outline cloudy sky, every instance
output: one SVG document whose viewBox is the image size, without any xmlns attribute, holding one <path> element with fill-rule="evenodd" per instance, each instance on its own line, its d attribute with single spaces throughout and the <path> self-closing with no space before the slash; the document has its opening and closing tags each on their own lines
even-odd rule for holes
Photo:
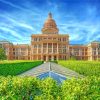
<svg viewBox="0 0 100 100">
<path fill-rule="evenodd" d="M 49 12 L 52 12 L 53 16 L 53 17 L 55 20 L 59 29 L 59 33 L 64 34 L 69 34 L 70 36 L 70 44 L 83 44 L 88 43 L 95 40 L 100 40 L 100 0 L 0 0 L 0 40 L 6 40 L 10 41 L 14 43 L 30 43 L 30 38 L 31 34 L 41 34 L 41 29 L 47 17 Z"/>
</svg>

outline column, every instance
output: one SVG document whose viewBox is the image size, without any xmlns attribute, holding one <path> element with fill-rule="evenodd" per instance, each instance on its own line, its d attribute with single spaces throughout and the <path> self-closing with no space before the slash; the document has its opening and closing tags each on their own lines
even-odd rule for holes
<svg viewBox="0 0 100 100">
<path fill-rule="evenodd" d="M 98 61 L 98 48 L 96 48 L 96 53 L 97 59 Z"/>
<path fill-rule="evenodd" d="M 21 51 L 21 47 L 18 51 L 18 61 L 20 59 L 21 61 L 22 56 Z"/>
<path fill-rule="evenodd" d="M 57 61 L 58 59 L 58 52 L 59 54 L 58 49 L 58 42 L 57 45 Z"/>
<path fill-rule="evenodd" d="M 29 60 L 28 57 L 29 59 L 28 51 L 28 47 L 27 50 L 27 60 Z"/>
<path fill-rule="evenodd" d="M 47 50 L 46 51 L 48 55 L 48 42 L 47 44 Z"/>
<path fill-rule="evenodd" d="M 72 54 L 74 54 L 74 49 L 72 47 Z"/>
<path fill-rule="evenodd" d="M 57 44 L 57 55 L 58 53 L 58 42 Z"/>
<path fill-rule="evenodd" d="M 37 45 L 37 61 L 38 59 L 38 43 Z"/>
<path fill-rule="evenodd" d="M 48 61 L 48 44 L 47 42 L 47 45 L 46 54 L 47 52 L 46 57 L 46 61 Z"/>
<path fill-rule="evenodd" d="M 66 44 L 66 60 L 70 58 L 69 46 Z"/>
<path fill-rule="evenodd" d="M 31 60 L 33 60 L 33 53 L 34 45 L 32 45 L 31 48 L 31 54 L 30 57 L 31 55 Z"/>
<path fill-rule="evenodd" d="M 80 48 L 79 51 L 79 56 L 82 61 L 82 56 L 81 53 L 82 55 Z"/>
<path fill-rule="evenodd" d="M 51 58 L 52 56 L 52 61 L 54 61 L 54 56 L 52 54 Z"/>
<path fill-rule="evenodd" d="M 6 52 L 7 52 L 7 55 L 8 57 L 7 57 L 9 61 L 9 56 L 10 56 L 9 51 L 9 47 Z"/>
<path fill-rule="evenodd" d="M 41 45 L 41 61 L 43 61 L 43 42 Z"/>
<path fill-rule="evenodd" d="M 91 62 L 93 59 L 93 55 L 92 46 L 90 49 L 91 50 L 90 57 Z"/>
<path fill-rule="evenodd" d="M 48 54 L 46 57 L 46 61 L 48 61 Z"/>
<path fill-rule="evenodd" d="M 53 42 L 52 44 L 52 54 L 53 52 Z"/>
</svg>

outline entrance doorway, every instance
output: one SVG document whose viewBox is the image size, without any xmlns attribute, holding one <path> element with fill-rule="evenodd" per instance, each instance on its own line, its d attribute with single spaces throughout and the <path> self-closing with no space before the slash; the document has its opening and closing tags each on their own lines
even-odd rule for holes
<svg viewBox="0 0 100 100">
<path fill-rule="evenodd" d="M 43 56 L 43 61 L 46 61 L 46 56 Z"/>
<path fill-rule="evenodd" d="M 49 56 L 49 61 L 51 61 L 51 56 Z"/>
<path fill-rule="evenodd" d="M 54 60 L 57 60 L 57 58 L 58 57 L 54 56 Z"/>
</svg>

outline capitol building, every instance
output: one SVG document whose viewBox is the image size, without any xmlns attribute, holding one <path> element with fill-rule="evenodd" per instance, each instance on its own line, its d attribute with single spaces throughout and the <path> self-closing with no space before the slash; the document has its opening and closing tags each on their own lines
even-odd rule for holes
<svg viewBox="0 0 100 100">
<path fill-rule="evenodd" d="M 56 23 L 52 17 L 52 15 L 50 12 L 47 19 L 45 22 L 43 27 L 41 31 L 41 34 L 33 34 L 31 35 L 31 39 L 30 44 L 20 44 L 14 45 L 16 44 L 11 43 L 8 41 L 0 41 L 0 46 L 5 49 L 5 50 L 7 57 L 8 60 L 40 60 L 45 61 L 64 60 L 68 60 L 72 58 L 73 57 L 77 59 L 78 60 L 100 60 L 100 42 L 94 41 L 86 45 L 81 45 L 75 44 L 77 45 L 71 45 L 69 39 L 69 35 L 67 34 L 60 34 L 58 29 Z"/>
</svg>

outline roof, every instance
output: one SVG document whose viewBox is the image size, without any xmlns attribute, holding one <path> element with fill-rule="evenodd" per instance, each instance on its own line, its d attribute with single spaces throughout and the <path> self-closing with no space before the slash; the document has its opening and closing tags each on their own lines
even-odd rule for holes
<svg viewBox="0 0 100 100">
<path fill-rule="evenodd" d="M 100 43 L 100 41 L 93 41 L 90 43 Z"/>
<path fill-rule="evenodd" d="M 6 43 L 13 44 L 9 41 L 5 40 L 0 40 L 0 43 Z"/>
<path fill-rule="evenodd" d="M 83 44 L 69 44 L 72 46 L 77 46 L 75 45 L 82 46 L 86 46 Z"/>
<path fill-rule="evenodd" d="M 100 41 L 98 41 L 94 40 L 96 41 L 92 41 L 86 44 L 89 45 L 92 43 L 96 43 L 100 44 Z"/>
<path fill-rule="evenodd" d="M 28 48 L 30 46 L 27 44 L 17 44 L 12 46 L 15 46 L 13 47 L 22 48 Z"/>
<path fill-rule="evenodd" d="M 43 37 L 48 36 L 57 37 L 55 36 L 60 37 L 62 37 L 60 36 L 65 37 L 65 36 L 69 37 L 69 35 L 67 34 L 32 34 L 31 37 L 40 37 L 38 36 Z"/>
</svg>

